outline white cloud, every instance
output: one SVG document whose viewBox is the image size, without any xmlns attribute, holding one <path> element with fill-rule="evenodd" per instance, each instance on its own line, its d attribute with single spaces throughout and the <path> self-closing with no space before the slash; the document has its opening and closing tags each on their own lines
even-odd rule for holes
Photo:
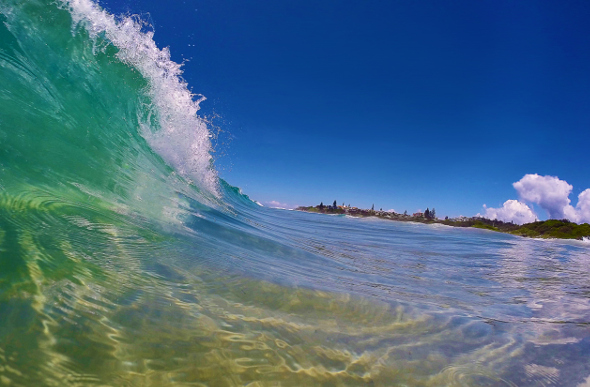
<svg viewBox="0 0 590 387">
<path fill-rule="evenodd" d="M 546 211 L 550 219 L 567 219 L 577 223 L 590 222 L 590 188 L 585 190 L 578 195 L 578 201 L 576 207 L 572 206 L 569 197 L 574 187 L 565 181 L 553 176 L 541 176 L 537 174 L 527 174 L 520 180 L 514 183 L 513 186 L 518 192 L 521 201 L 513 200 L 509 200 L 505 202 L 502 208 L 488 208 L 484 205 L 486 211 L 483 216 L 487 218 L 512 221 L 518 223 L 534 221 L 536 216 L 529 206 L 523 202 L 535 203 Z"/>
<path fill-rule="evenodd" d="M 578 216 L 577 222 L 583 223 L 584 222 L 590 223 L 590 189 L 587 189 L 580 193 L 578 197 L 578 202 L 576 208 L 576 212 Z"/>
<path fill-rule="evenodd" d="M 273 201 L 265 202 L 266 205 L 273 208 L 279 208 L 281 209 L 290 208 L 288 204 L 279 202 L 274 200 Z"/>
<path fill-rule="evenodd" d="M 522 200 L 538 204 L 542 208 L 548 212 L 549 217 L 554 219 L 573 218 L 576 216 L 576 211 L 570 204 L 569 196 L 573 187 L 565 181 L 553 176 L 541 176 L 537 174 L 527 174 L 522 179 L 517 182 L 513 183 L 513 185 Z"/>
<path fill-rule="evenodd" d="M 499 220 L 507 222 L 513 222 L 517 224 L 521 224 L 533 222 L 537 220 L 537 216 L 528 205 L 516 200 L 507 200 L 501 208 L 489 208 L 484 205 L 485 212 L 482 216 L 489 219 L 495 220 Z"/>
</svg>

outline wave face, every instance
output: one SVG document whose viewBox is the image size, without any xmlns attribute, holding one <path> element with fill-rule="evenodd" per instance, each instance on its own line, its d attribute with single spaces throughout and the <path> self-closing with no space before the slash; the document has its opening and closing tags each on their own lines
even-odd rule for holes
<svg viewBox="0 0 590 387">
<path fill-rule="evenodd" d="M 590 300 L 587 282 L 589 256 L 587 243 L 527 240 L 494 233 L 367 219 L 321 216 L 261 207 L 217 176 L 212 163 L 211 133 L 197 113 L 202 97 L 190 93 L 168 51 L 157 48 L 147 27 L 137 17 L 115 18 L 88 0 L 1 0 L 0 17 L 0 385 L 23 386 L 304 386 L 398 386 L 584 386 L 590 383 L 586 354 L 590 353 Z"/>
</svg>

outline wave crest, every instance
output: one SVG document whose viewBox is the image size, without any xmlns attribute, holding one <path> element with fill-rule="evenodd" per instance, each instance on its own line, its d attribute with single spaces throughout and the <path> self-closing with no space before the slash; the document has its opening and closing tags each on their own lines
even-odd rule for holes
<svg viewBox="0 0 590 387">
<path fill-rule="evenodd" d="M 206 97 L 191 93 L 182 77 L 181 65 L 171 60 L 168 48 L 159 49 L 153 39 L 153 31 L 143 32 L 140 18 L 130 16 L 117 19 L 90 0 L 61 0 L 62 5 L 70 11 L 73 21 L 73 32 L 80 27 L 84 28 L 95 42 L 100 37 L 104 37 L 118 49 L 117 58 L 138 70 L 149 82 L 148 94 L 153 102 L 152 114 L 140 118 L 140 132 L 152 149 L 182 176 L 208 192 L 219 197 L 218 177 L 213 165 L 211 135 L 204 119 L 198 116 L 199 105 Z"/>
</svg>

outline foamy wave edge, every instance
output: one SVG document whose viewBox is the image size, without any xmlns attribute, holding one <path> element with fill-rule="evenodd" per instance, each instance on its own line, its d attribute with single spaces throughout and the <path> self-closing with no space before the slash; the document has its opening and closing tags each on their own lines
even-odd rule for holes
<svg viewBox="0 0 590 387">
<path fill-rule="evenodd" d="M 181 65 L 171 60 L 169 48 L 159 49 L 153 39 L 153 31 L 141 32 L 141 25 L 130 16 L 124 17 L 118 20 L 91 0 L 59 0 L 62 6 L 70 11 L 73 21 L 73 30 L 80 26 L 87 30 L 91 39 L 95 40 L 102 35 L 119 50 L 117 57 L 123 62 L 136 68 L 150 83 L 149 92 L 157 112 L 160 125 L 159 130 L 155 130 L 140 119 L 140 132 L 152 149 L 156 152 L 173 168 L 182 176 L 199 187 L 219 197 L 218 177 L 213 165 L 211 135 L 204 120 L 196 114 L 200 104 L 205 98 L 190 92 L 185 81 L 181 77 L 182 73 Z"/>
</svg>

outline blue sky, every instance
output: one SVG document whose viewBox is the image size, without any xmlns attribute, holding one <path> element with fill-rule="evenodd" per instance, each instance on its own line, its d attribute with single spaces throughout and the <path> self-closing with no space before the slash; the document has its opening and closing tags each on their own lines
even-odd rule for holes
<svg viewBox="0 0 590 387">
<path fill-rule="evenodd" d="M 435 207 L 439 216 L 473 215 L 484 211 L 482 206 L 499 207 L 508 199 L 520 199 L 512 184 L 529 174 L 555 176 L 571 185 L 571 201 L 575 207 L 578 194 L 589 188 L 588 153 L 590 130 L 590 3 L 586 1 L 307 1 L 269 1 L 205 0 L 164 2 L 152 0 L 100 1 L 111 13 L 137 13 L 154 25 L 155 40 L 161 48 L 169 45 L 174 61 L 186 60 L 184 77 L 193 91 L 209 98 L 202 105 L 201 114 L 220 116 L 213 122 L 223 130 L 216 163 L 221 177 L 262 203 L 278 202 L 290 206 L 337 201 L 356 206 L 413 211 Z M 528 204 L 543 219 L 547 214 L 533 201 Z"/>
</svg>

